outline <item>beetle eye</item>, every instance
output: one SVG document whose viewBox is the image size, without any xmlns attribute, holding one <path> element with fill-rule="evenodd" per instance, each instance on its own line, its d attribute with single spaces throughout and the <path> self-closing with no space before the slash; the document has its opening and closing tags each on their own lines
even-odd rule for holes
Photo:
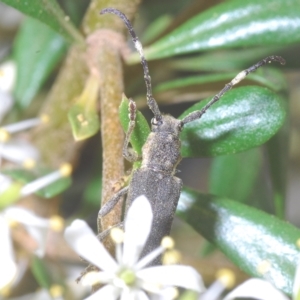
<svg viewBox="0 0 300 300">
<path fill-rule="evenodd" d="M 162 124 L 162 121 L 157 121 L 156 118 L 152 118 L 151 120 L 151 124 L 154 126 L 158 126 Z"/>
</svg>

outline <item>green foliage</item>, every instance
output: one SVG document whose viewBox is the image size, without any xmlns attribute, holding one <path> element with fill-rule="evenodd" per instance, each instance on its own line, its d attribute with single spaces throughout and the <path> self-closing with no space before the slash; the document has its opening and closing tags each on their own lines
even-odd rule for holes
<svg viewBox="0 0 300 300">
<path fill-rule="evenodd" d="M 55 0 L 32 0 L 28 1 L 10 0 L 2 0 L 0 1 L 17 9 L 25 14 L 34 18 L 38 20 L 47 25 L 70 41 L 74 41 L 82 43 L 83 41 L 81 35 L 66 16 L 60 7 Z"/>
<path fill-rule="evenodd" d="M 26 18 L 21 27 L 15 40 L 13 57 L 16 63 L 18 72 L 17 73 L 16 85 L 14 93 L 17 101 L 22 108 L 28 107 L 32 100 L 43 84 L 46 81 L 62 58 L 66 51 L 67 46 L 65 40 L 57 33 L 47 26 L 32 18 Z"/>
<path fill-rule="evenodd" d="M 182 144 L 181 153 L 183 157 L 213 157 L 209 180 L 209 192 L 217 196 L 207 195 L 185 189 L 182 193 L 177 213 L 185 221 L 223 252 L 239 267 L 252 276 L 266 278 L 283 291 L 291 295 L 294 274 L 299 255 L 296 245 L 300 232 L 296 227 L 282 221 L 284 214 L 286 183 L 288 126 L 285 122 L 287 109 L 286 93 L 287 85 L 281 67 L 272 64 L 272 68 L 264 67 L 249 75 L 242 84 L 247 86 L 234 88 L 226 94 L 199 119 L 186 125 L 181 135 Z M 190 9 L 178 16 L 158 16 L 148 27 L 147 35 L 140 37 L 148 42 L 157 39 L 145 49 L 145 55 L 150 61 L 150 72 L 154 88 L 154 95 L 160 106 L 165 100 L 169 103 L 195 99 L 199 101 L 181 114 L 179 119 L 196 110 L 200 110 L 224 84 L 234 78 L 238 72 L 268 55 L 279 54 L 300 41 L 300 8 L 298 0 L 232 0 L 222 2 L 203 11 Z M 99 130 L 97 92 L 93 95 L 91 103 L 82 93 L 79 103 L 78 98 L 86 85 L 87 61 L 86 53 L 71 49 L 58 77 L 53 76 L 66 52 L 67 44 L 84 43 L 81 34 L 68 20 L 55 0 L 35 0 L 29 1 L 1 0 L 35 19 L 26 18 L 17 34 L 13 47 L 13 58 L 17 63 L 18 73 L 14 94 L 23 114 L 37 113 L 28 105 L 35 104 L 34 99 L 42 87 L 46 88 L 55 80 L 51 93 L 56 97 L 55 92 L 59 90 L 63 100 L 57 105 L 45 98 L 44 111 L 52 113 L 53 118 L 43 135 L 62 135 L 63 140 L 70 139 L 69 145 L 58 153 L 53 144 L 47 144 L 45 148 L 50 148 L 54 164 L 61 160 L 62 152 L 72 161 L 91 160 L 93 165 L 102 156 L 100 152 L 89 157 L 82 157 L 81 147 L 74 143 L 70 127 L 78 140 L 91 136 Z M 146 106 L 144 87 L 141 70 L 131 66 L 125 66 L 126 84 L 126 93 L 136 99 L 138 106 Z M 32 172 L 18 169 L 8 172 L 18 183 L 9 190 L 2 207 L 14 202 L 22 184 L 48 173 L 53 166 Z M 99 202 L 102 179 L 98 171 L 88 184 L 76 185 L 74 194 L 84 195 L 88 203 L 84 209 L 95 209 Z M 138 110 L 135 128 L 130 141 L 132 147 L 139 155 L 150 132 L 148 122 Z M 266 144 L 267 170 L 269 182 L 260 182 L 264 189 L 270 183 L 272 196 L 267 198 L 262 189 L 256 189 L 262 165 L 262 149 L 257 147 Z M 70 187 L 70 179 L 62 179 L 40 191 L 38 195 L 51 199 Z M 51 281 L 41 261 L 34 259 L 32 270 L 40 285 L 49 289 Z M 128 100 L 124 95 L 119 110 L 120 120 L 110 120 L 116 123 L 120 121 L 125 133 L 128 127 Z M 268 202 L 270 198 L 277 218 L 252 207 L 261 202 L 263 207 Z M 82 4 L 69 1 L 64 5 L 74 12 L 74 19 L 79 23 Z M 139 56 L 135 53 L 126 57 L 129 64 L 139 63 Z M 84 128 L 77 121 L 81 113 L 92 127 Z M 258 271 L 262 263 L 267 261 L 270 267 L 265 275 Z M 100 88 L 109 90 L 111 82 L 100 82 Z M 76 78 L 73 84 L 68 85 L 61 79 Z M 75 90 L 76 97 L 69 97 L 68 90 Z M 75 207 L 74 199 L 67 199 L 70 207 Z M 82 168 L 80 164 L 77 173 L 86 176 Z M 29 132 L 28 136 L 34 140 L 36 132 Z M 94 22 L 94 30 L 98 28 L 97 22 L 86 20 L 90 24 Z M 65 123 L 68 114 L 72 124 Z M 42 158 L 48 156 L 40 149 Z M 83 32 L 92 31 L 86 29 L 83 21 Z M 158 64 L 150 60 L 161 59 Z M 195 71 L 207 72 L 195 75 Z M 261 86 L 248 86 L 255 83 Z M 142 89 L 143 99 L 139 97 Z M 64 124 L 68 124 L 67 131 Z M 103 182 L 104 189 L 107 182 Z"/>
<path fill-rule="evenodd" d="M 300 234 L 300 230 L 288 223 L 278 219 L 261 211 L 229 199 L 225 197 L 206 195 L 186 189 L 182 193 L 178 207 L 177 214 L 197 231 L 223 251 L 230 259 L 242 269 L 249 274 L 256 277 L 264 278 L 273 283 L 273 285 L 291 295 L 295 270 L 298 263 L 299 253 L 296 243 Z M 264 266 L 267 266 L 264 272 Z"/>
<path fill-rule="evenodd" d="M 234 153 L 252 148 L 264 143 L 274 135 L 283 124 L 285 117 L 285 110 L 283 100 L 276 94 L 267 89 L 254 86 L 235 88 L 230 92 L 224 95 L 220 101 L 214 105 L 204 114 L 202 118 L 187 124 L 184 129 L 181 135 L 182 145 L 181 152 L 184 157 L 211 156 L 222 155 Z M 199 110 L 211 99 L 207 99 L 196 104 L 182 114 L 180 118 L 184 117 L 194 111 Z"/>
<path fill-rule="evenodd" d="M 32 258 L 34 259 L 33 260 L 31 265 L 31 269 L 34 276 L 37 281 L 41 287 L 46 288 L 48 291 L 53 283 L 53 279 L 52 279 L 50 271 L 44 261 L 36 256 Z"/>
<path fill-rule="evenodd" d="M 147 59 L 155 59 L 194 52 L 214 49 L 240 47 L 279 45 L 295 43 L 300 41 L 300 8 L 297 0 L 250 0 L 244 1 L 235 0 L 222 3 L 206 11 L 195 16 L 150 46 L 145 51 Z M 276 25 L 276 30 L 273 29 Z"/>
<path fill-rule="evenodd" d="M 232 155 L 227 155 L 215 157 L 213 160 L 210 172 L 209 185 L 209 190 L 211 194 L 223 196 L 242 202 L 245 202 L 253 189 L 262 165 L 262 157 L 260 149 L 254 148 L 250 150 Z M 245 168 L 245 162 L 247 162 L 247 168 Z"/>
</svg>

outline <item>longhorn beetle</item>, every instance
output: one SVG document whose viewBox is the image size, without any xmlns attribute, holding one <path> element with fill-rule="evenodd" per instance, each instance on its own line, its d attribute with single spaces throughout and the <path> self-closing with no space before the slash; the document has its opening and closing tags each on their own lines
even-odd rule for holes
<svg viewBox="0 0 300 300">
<path fill-rule="evenodd" d="M 134 45 L 140 56 L 143 69 L 147 92 L 147 103 L 154 116 L 151 122 L 151 131 L 142 149 L 142 162 L 141 167 L 133 172 L 131 180 L 128 186 L 122 189 L 111 198 L 99 211 L 98 218 L 105 216 L 113 208 L 123 195 L 127 194 L 126 205 L 126 211 L 131 204 L 138 196 L 143 195 L 147 197 L 151 204 L 153 212 L 153 220 L 152 229 L 149 237 L 141 256 L 143 256 L 158 247 L 163 237 L 169 234 L 182 187 L 182 180 L 174 176 L 176 171 L 176 167 L 181 160 L 180 149 L 181 144 L 180 139 L 180 134 L 185 124 L 198 119 L 231 88 L 245 78 L 249 73 L 253 72 L 265 64 L 275 61 L 285 65 L 285 60 L 279 56 L 269 56 L 247 69 L 241 72 L 217 94 L 213 97 L 211 101 L 205 106 L 201 110 L 195 111 L 186 116 L 183 120 L 179 120 L 169 115 L 162 115 L 157 104 L 152 94 L 151 80 L 147 62 L 144 56 L 142 46 L 138 39 L 130 22 L 124 14 L 118 10 L 113 8 L 106 8 L 101 11 L 100 14 L 112 13 L 121 18 L 124 22 L 132 38 Z M 130 137 L 135 126 L 136 104 L 130 99 L 129 108 L 129 115 L 130 123 L 127 131 L 123 148 L 123 155 L 128 161 L 133 162 L 139 159 L 138 155 L 129 146 Z M 159 265 L 159 259 L 154 263 Z"/>
</svg>

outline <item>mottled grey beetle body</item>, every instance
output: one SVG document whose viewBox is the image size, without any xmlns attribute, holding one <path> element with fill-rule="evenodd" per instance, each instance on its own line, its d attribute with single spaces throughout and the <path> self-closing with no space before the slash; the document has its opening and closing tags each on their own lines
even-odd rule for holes
<svg viewBox="0 0 300 300">
<path fill-rule="evenodd" d="M 181 159 L 180 152 L 180 133 L 184 125 L 200 118 L 207 110 L 212 105 L 216 102 L 228 91 L 236 84 L 242 80 L 250 73 L 262 66 L 273 61 L 277 61 L 284 65 L 285 61 L 281 56 L 269 56 L 247 69 L 241 72 L 217 94 L 213 97 L 211 101 L 200 110 L 192 112 L 182 120 L 178 120 L 171 116 L 167 115 L 162 115 L 155 100 L 152 95 L 151 80 L 147 62 L 144 56 L 142 47 L 129 21 L 123 13 L 113 8 L 107 8 L 101 11 L 101 14 L 112 13 L 118 16 L 123 20 L 131 35 L 135 46 L 140 55 L 142 64 L 144 71 L 144 75 L 147 91 L 147 103 L 154 115 L 152 122 L 152 130 L 142 150 L 142 164 L 140 169 L 134 171 L 129 186 L 122 189 L 109 201 L 103 206 L 99 212 L 99 219 L 107 214 L 116 204 L 122 196 L 128 193 L 126 201 L 126 211 L 133 201 L 140 195 L 145 195 L 151 203 L 154 219 L 151 232 L 142 256 L 150 252 L 160 245 L 161 240 L 164 236 L 169 235 L 176 208 L 178 203 L 182 186 L 182 181 L 173 175 L 176 173 L 176 168 Z M 128 160 L 133 162 L 140 158 L 135 152 L 128 148 L 130 137 L 135 126 L 136 107 L 134 102 L 130 99 L 129 108 L 129 115 L 130 121 L 125 140 L 123 150 L 124 157 Z M 158 264 L 160 260 L 156 260 L 153 264 Z"/>
<path fill-rule="evenodd" d="M 131 204 L 138 196 L 145 195 L 150 202 L 153 212 L 153 218 L 152 229 L 146 245 L 143 251 L 142 256 L 150 252 L 161 243 L 162 238 L 170 233 L 172 223 L 180 195 L 182 184 L 182 180 L 174 176 L 177 164 L 181 161 L 180 148 L 181 143 L 179 139 L 181 128 L 181 122 L 171 116 L 166 115 L 162 117 L 162 123 L 157 125 L 152 125 L 152 131 L 149 135 L 147 140 L 142 149 L 142 163 L 141 168 L 134 171 L 130 183 L 126 200 L 128 208 Z"/>
</svg>

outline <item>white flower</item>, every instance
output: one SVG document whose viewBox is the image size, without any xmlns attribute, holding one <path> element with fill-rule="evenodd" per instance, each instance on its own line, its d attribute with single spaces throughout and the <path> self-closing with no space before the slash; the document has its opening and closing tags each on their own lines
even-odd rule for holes
<svg viewBox="0 0 300 300">
<path fill-rule="evenodd" d="M 13 104 L 13 98 L 11 94 L 15 81 L 16 73 L 16 64 L 12 61 L 8 61 L 0 65 L 0 118 L 0 122 L 2 119 L 11 108 Z"/>
<path fill-rule="evenodd" d="M 11 139 L 11 140 L 1 143 L 0 141 L 0 157 L 6 160 L 19 165 L 23 165 L 27 163 L 29 161 L 37 161 L 39 157 L 39 153 L 37 149 L 30 143 L 27 141 L 20 139 Z"/>
<path fill-rule="evenodd" d="M 12 282 L 17 272 L 17 266 L 15 260 L 10 231 L 11 225 L 15 222 L 22 224 L 26 229 L 29 234 L 36 240 L 38 246 L 35 252 L 38 256 L 43 256 L 44 254 L 46 242 L 46 232 L 50 225 L 50 220 L 42 218 L 37 216 L 30 211 L 20 207 L 9 207 L 0 213 L 0 238 L 1 244 L 0 267 L 0 290 Z"/>
<path fill-rule="evenodd" d="M 238 298 L 248 298 L 260 300 L 289 300 L 289 298 L 276 288 L 270 283 L 264 280 L 256 278 L 253 278 L 246 281 L 227 294 L 223 300 L 232 300 Z M 200 296 L 199 300 L 216 300 L 220 299 L 221 294 L 227 289 L 231 288 L 234 284 L 234 280 L 235 280 L 233 272 L 229 270 L 223 269 L 219 277 L 217 274 L 218 279 L 209 287 L 205 293 Z"/>
<path fill-rule="evenodd" d="M 9 112 L 13 105 L 13 99 L 12 95 L 7 92 L 3 91 L 0 87 L 0 104 L 1 102 L 0 109 L 0 122 L 4 117 L 8 112 Z"/>
<path fill-rule="evenodd" d="M 83 277 L 83 281 L 88 281 L 93 275 L 96 283 L 97 281 L 105 285 L 85 300 L 104 299 L 149 299 L 147 292 L 151 294 L 162 294 L 165 290 L 171 286 L 176 286 L 181 287 L 199 292 L 203 292 L 204 288 L 201 277 L 192 267 L 176 265 L 161 266 L 157 266 L 145 268 L 145 266 L 163 252 L 164 248 L 160 247 L 139 260 L 140 255 L 142 251 L 151 229 L 152 219 L 152 214 L 151 207 L 148 201 L 143 195 L 134 200 L 127 214 L 124 224 L 125 228 L 123 248 L 121 248 L 121 243 L 116 244 L 116 260 L 114 260 L 84 221 L 76 220 L 65 230 L 65 238 L 71 247 L 81 256 L 99 268 L 100 272 L 93 272 L 89 273 Z"/>
<path fill-rule="evenodd" d="M 39 154 L 37 149 L 27 141 L 17 138 L 11 139 L 11 135 L 19 132 L 24 131 L 37 126 L 41 124 L 48 123 L 49 119 L 47 115 L 42 115 L 39 117 L 25 120 L 15 123 L 10 124 L 0 127 L 0 156 L 6 159 L 15 163 L 22 164 L 28 160 L 32 160 L 37 161 Z"/>
<path fill-rule="evenodd" d="M 22 186 L 20 184 L 15 188 L 19 189 L 11 194 L 9 190 L 12 186 L 13 189 L 13 181 L 6 176 L 0 173 L 0 184 L 0 199 L 3 203 L 2 204 L 7 206 L 16 200 L 20 197 L 26 196 L 36 192 L 50 185 L 60 179 L 65 178 L 70 176 L 72 172 L 72 166 L 68 163 L 64 163 L 66 164 L 62 164 L 60 168 L 48 174 L 38 178 Z"/>
<path fill-rule="evenodd" d="M 289 300 L 289 298 L 282 293 L 282 292 L 277 289 L 270 283 L 264 280 L 256 278 L 253 278 L 246 281 L 242 284 L 240 285 L 227 295 L 223 300 L 231 300 L 239 297 L 248 298 L 254 298 L 258 300 Z"/>
</svg>

